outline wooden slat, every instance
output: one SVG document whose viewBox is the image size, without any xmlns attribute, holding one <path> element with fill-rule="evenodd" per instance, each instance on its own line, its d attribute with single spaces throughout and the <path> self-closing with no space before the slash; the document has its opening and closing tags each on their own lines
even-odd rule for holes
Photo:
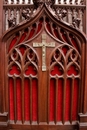
<svg viewBox="0 0 87 130">
<path fill-rule="evenodd" d="M 74 77 L 72 78 L 71 89 L 71 98 L 70 111 L 70 123 L 72 123 L 72 113 L 73 103 L 73 99 L 74 87 Z"/>
<path fill-rule="evenodd" d="M 30 79 L 30 124 L 32 124 L 32 79 Z"/>
<path fill-rule="evenodd" d="M 49 120 L 50 116 L 50 110 L 49 112 L 50 108 L 50 82 L 51 78 L 47 78 L 49 79 L 48 84 L 48 120 L 47 118 L 48 125 L 50 120 L 50 118 Z"/>
<path fill-rule="evenodd" d="M 22 84 L 22 87 L 21 92 L 22 90 L 21 94 L 22 92 L 22 123 L 24 124 L 25 119 L 24 118 L 24 77 L 22 77 L 22 82 L 21 80 Z"/>
<path fill-rule="evenodd" d="M 57 110 L 58 106 L 58 79 L 56 79 L 56 84 L 55 88 L 56 86 L 55 92 L 56 90 L 55 95 L 56 93 L 55 100 L 55 123 L 57 123 L 57 114 L 58 116 L 57 112 L 58 108 Z"/>
<path fill-rule="evenodd" d="M 16 100 L 17 102 L 16 98 L 17 100 L 16 95 L 16 91 L 17 93 L 16 88 L 17 90 L 16 83 L 16 78 L 13 79 L 14 84 L 13 88 L 14 86 L 14 121 L 16 124 L 17 120 L 17 103 Z"/>
<path fill-rule="evenodd" d="M 65 105 L 66 101 L 65 103 L 66 97 L 66 77 L 64 77 L 64 78 L 63 91 L 63 115 L 62 119 L 63 125 L 65 122 Z"/>
</svg>

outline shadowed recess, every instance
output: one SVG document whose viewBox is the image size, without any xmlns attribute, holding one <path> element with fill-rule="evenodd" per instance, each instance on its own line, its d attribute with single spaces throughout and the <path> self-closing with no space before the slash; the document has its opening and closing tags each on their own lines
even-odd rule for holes
<svg viewBox="0 0 87 130">
<path fill-rule="evenodd" d="M 9 85 L 9 105 L 10 111 L 9 109 L 10 113 L 9 111 L 10 116 L 10 120 L 14 120 L 14 82 L 12 78 L 9 78 L 8 87 Z"/>
<path fill-rule="evenodd" d="M 52 76 L 57 75 L 62 75 L 63 73 L 62 69 L 60 65 L 55 65 L 51 71 L 51 75 L 54 75 Z"/>
<path fill-rule="evenodd" d="M 12 75 L 16 74 L 19 75 L 20 74 L 20 70 L 18 66 L 14 64 L 14 66 L 13 64 L 9 71 L 10 74 Z"/>
<path fill-rule="evenodd" d="M 71 65 L 68 71 L 67 72 L 68 75 L 73 75 L 71 74 L 78 75 L 79 72 L 78 71 L 75 65 Z"/>
<path fill-rule="evenodd" d="M 25 110 L 24 108 L 25 112 L 25 121 L 29 121 L 30 119 L 30 80 L 28 78 L 24 80 L 24 99 L 25 103 L 24 106 Z"/>
<path fill-rule="evenodd" d="M 57 102 L 58 100 L 57 105 L 57 121 L 61 121 L 62 120 L 63 106 L 63 79 L 58 79 L 58 98 Z"/>
<path fill-rule="evenodd" d="M 21 80 L 22 79 L 18 78 L 16 80 L 16 89 L 17 93 L 16 91 L 17 97 L 17 120 L 22 120 L 22 91 Z"/>
<path fill-rule="evenodd" d="M 71 106 L 70 108 L 71 102 L 71 79 L 67 79 L 66 82 L 66 91 L 65 104 L 65 121 L 71 120 L 70 119 L 70 110 Z"/>
<path fill-rule="evenodd" d="M 37 121 L 38 115 L 37 117 L 38 113 L 38 84 L 37 79 L 32 79 L 32 119 L 33 121 Z"/>
<path fill-rule="evenodd" d="M 33 65 L 29 65 L 25 71 L 25 74 L 28 75 L 33 74 L 31 75 L 36 75 L 37 73 L 37 71 Z"/>
<path fill-rule="evenodd" d="M 50 121 L 54 121 L 55 117 L 55 86 L 56 88 L 55 83 L 55 79 L 51 79 L 50 82 L 50 109 L 49 107 L 50 111 L 50 118 L 49 116 Z"/>
<path fill-rule="evenodd" d="M 79 79 L 74 79 L 74 89 L 73 102 L 72 115 L 72 120 L 77 120 L 78 118 L 78 101 L 79 97 L 78 99 L 79 95 Z"/>
</svg>

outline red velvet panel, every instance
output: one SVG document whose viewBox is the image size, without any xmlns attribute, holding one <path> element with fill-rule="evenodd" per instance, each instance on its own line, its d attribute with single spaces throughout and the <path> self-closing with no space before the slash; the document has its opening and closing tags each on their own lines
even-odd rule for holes
<svg viewBox="0 0 87 130">
<path fill-rule="evenodd" d="M 79 92 L 79 79 L 75 79 L 74 82 L 74 92 L 73 99 L 73 103 L 72 116 L 72 120 L 77 120 L 78 114 L 78 98 L 79 94 L 78 96 Z"/>
<path fill-rule="evenodd" d="M 25 79 L 24 84 L 24 97 L 25 105 L 24 103 L 25 116 L 25 121 L 29 121 L 30 119 L 30 83 L 29 79 Z"/>
<path fill-rule="evenodd" d="M 55 81 L 56 80 L 52 79 L 50 81 L 50 109 L 49 107 L 50 111 L 49 109 L 50 113 L 50 118 L 49 116 L 50 120 L 50 121 L 54 121 L 55 116 L 54 118 L 55 114 Z"/>
<path fill-rule="evenodd" d="M 31 75 L 29 74 L 36 75 L 37 74 L 36 70 L 35 70 L 33 65 L 29 65 L 27 68 L 27 70 L 25 72 L 26 75 Z"/>
<path fill-rule="evenodd" d="M 42 26 L 42 23 L 39 23 L 38 26 L 37 33 L 41 30 Z"/>
<path fill-rule="evenodd" d="M 26 35 L 26 33 L 24 32 L 21 37 L 19 43 L 20 43 L 25 39 Z"/>
<path fill-rule="evenodd" d="M 34 79 L 32 81 L 32 119 L 33 121 L 37 121 L 38 107 L 38 94 L 37 81 L 38 80 Z"/>
<path fill-rule="evenodd" d="M 8 84 L 9 88 L 9 101 L 10 113 L 9 111 L 10 116 L 10 120 L 14 120 L 14 84 L 13 86 L 14 82 L 12 78 L 9 78 L 8 82 L 9 80 Z"/>
<path fill-rule="evenodd" d="M 9 46 L 8 53 L 12 48 L 12 46 L 13 48 L 17 40 L 17 37 L 16 37 L 14 38 L 13 38 Z"/>
<path fill-rule="evenodd" d="M 21 80 L 18 78 L 17 77 L 16 83 L 16 87 L 17 93 L 16 91 L 17 95 L 17 120 L 21 120 L 22 118 L 22 91 Z"/>
<path fill-rule="evenodd" d="M 36 29 L 32 28 L 29 35 L 28 39 L 32 38 L 34 34 L 35 30 Z"/>
<path fill-rule="evenodd" d="M 57 29 L 54 29 L 54 33 L 57 38 L 60 39 L 59 36 Z"/>
<path fill-rule="evenodd" d="M 66 57 L 66 55 L 69 49 L 68 46 L 63 46 L 62 49 L 63 52 Z"/>
<path fill-rule="evenodd" d="M 58 79 L 58 105 L 57 103 L 58 107 L 57 105 L 58 108 L 57 115 L 58 113 L 57 117 L 57 121 L 61 121 L 62 119 L 62 114 L 63 110 L 62 112 L 63 108 L 63 79 Z"/>
<path fill-rule="evenodd" d="M 70 112 L 71 98 L 71 80 L 69 79 L 67 79 L 66 84 L 66 91 L 65 104 L 65 121 L 71 120 L 70 119 Z"/>
<path fill-rule="evenodd" d="M 63 32 L 65 31 L 61 29 L 62 38 L 68 43 L 68 40 L 65 32 Z"/>
<path fill-rule="evenodd" d="M 20 70 L 19 70 L 17 65 L 13 65 L 10 70 L 9 72 L 11 75 L 15 74 L 19 75 L 20 74 Z"/>
<path fill-rule="evenodd" d="M 74 39 L 72 34 L 70 34 L 71 41 L 75 48 L 79 51 L 79 48 L 77 43 L 75 39 L 75 37 Z"/>
<path fill-rule="evenodd" d="M 46 18 L 46 26 L 49 32 L 52 33 L 49 20 L 50 19 Z"/>
<path fill-rule="evenodd" d="M 77 75 L 78 74 L 78 70 L 76 70 L 76 66 L 75 65 L 71 65 L 67 73 L 69 74 L 67 75 L 73 75 L 71 74 Z"/>
<path fill-rule="evenodd" d="M 60 70 L 60 66 L 59 65 L 55 65 L 52 71 L 51 70 L 51 75 L 53 75 L 53 76 L 57 74 L 58 75 L 62 75 L 64 73 L 62 72 L 64 71 Z"/>
<path fill-rule="evenodd" d="M 22 55 L 24 55 L 25 51 L 26 51 L 26 47 L 23 45 L 21 45 L 19 49 Z"/>
</svg>

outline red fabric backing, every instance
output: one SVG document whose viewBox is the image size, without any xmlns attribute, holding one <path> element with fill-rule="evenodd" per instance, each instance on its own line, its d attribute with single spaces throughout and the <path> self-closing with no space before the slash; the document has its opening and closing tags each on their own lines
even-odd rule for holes
<svg viewBox="0 0 87 130">
<path fill-rule="evenodd" d="M 75 65 L 71 65 L 67 73 L 69 75 L 73 75 L 71 74 L 77 75 L 78 73 L 77 69 L 76 71 L 76 66 Z"/>
<path fill-rule="evenodd" d="M 24 32 L 21 37 L 19 43 L 20 43 L 25 39 L 26 35 L 26 33 Z"/>
<path fill-rule="evenodd" d="M 28 39 L 32 38 L 33 34 L 34 35 L 35 30 L 36 29 L 32 28 L 29 35 Z"/>
<path fill-rule="evenodd" d="M 24 55 L 25 51 L 26 51 L 26 47 L 23 45 L 21 45 L 19 49 L 22 55 Z"/>
<path fill-rule="evenodd" d="M 60 70 L 60 66 L 59 65 L 55 65 L 52 71 L 51 70 L 51 75 L 53 75 L 53 76 L 57 74 L 58 75 L 62 75 L 63 71 L 62 73 L 62 70 Z"/>
<path fill-rule="evenodd" d="M 72 116 L 72 120 L 76 120 L 78 116 L 78 103 L 79 89 L 79 79 L 75 79 L 74 82 L 74 92 L 73 99 L 73 103 Z"/>
<path fill-rule="evenodd" d="M 63 101 L 63 79 L 59 79 L 58 82 L 58 107 L 57 105 L 58 109 L 58 112 L 57 115 L 58 113 L 57 117 L 57 121 L 61 121 L 62 119 L 62 115 Z"/>
<path fill-rule="evenodd" d="M 24 103 L 25 110 L 25 120 L 28 121 L 30 120 L 30 83 L 29 79 L 25 79 L 24 84 L 24 94 L 25 100 L 24 98 L 25 104 Z"/>
<path fill-rule="evenodd" d="M 79 48 L 77 43 L 75 39 L 75 37 L 74 39 L 72 34 L 70 34 L 71 41 L 75 48 L 79 51 Z"/>
<path fill-rule="evenodd" d="M 22 112 L 22 92 L 21 88 L 22 88 L 21 84 L 21 80 L 18 78 L 17 77 L 16 83 L 16 87 L 17 93 L 16 91 L 17 95 L 17 120 L 21 120 L 22 118 L 22 114 L 21 116 Z"/>
<path fill-rule="evenodd" d="M 33 65 L 29 65 L 27 68 L 27 70 L 25 72 L 26 75 L 31 75 L 29 74 L 36 75 L 36 70 L 35 70 Z"/>
<path fill-rule="evenodd" d="M 52 79 L 50 81 L 50 115 L 49 119 L 50 117 L 50 121 L 54 121 L 55 113 L 55 81 L 56 80 Z"/>
<path fill-rule="evenodd" d="M 15 44 L 17 40 L 17 37 L 16 37 L 14 38 L 13 38 L 9 46 L 8 53 L 11 49 Z"/>
<path fill-rule="evenodd" d="M 34 79 L 32 81 L 32 119 L 33 121 L 37 121 L 38 107 L 38 92 L 37 85 L 37 81 L 38 80 Z"/>
<path fill-rule="evenodd" d="M 57 38 L 60 39 L 59 37 L 58 30 L 56 29 L 54 29 L 54 33 Z"/>
<path fill-rule="evenodd" d="M 13 86 L 14 83 L 12 78 L 9 78 L 9 83 L 8 81 L 9 89 L 10 94 L 9 92 L 10 95 L 9 96 L 9 101 L 10 113 L 9 112 L 10 116 L 10 120 L 14 120 L 14 84 Z"/>
<path fill-rule="evenodd" d="M 66 84 L 66 99 L 65 97 L 66 101 L 65 105 L 66 103 L 65 110 L 65 121 L 71 120 L 70 119 L 70 107 L 71 103 L 70 105 L 71 101 L 71 80 L 69 79 L 67 79 Z"/>
<path fill-rule="evenodd" d="M 20 70 L 19 70 L 17 65 L 14 65 L 10 68 L 12 69 L 8 72 L 12 75 L 15 74 L 19 75 L 20 74 Z"/>
<path fill-rule="evenodd" d="M 65 31 L 61 29 L 61 33 L 64 40 L 68 43 L 68 40 L 65 32 L 63 32 Z"/>
<path fill-rule="evenodd" d="M 66 57 L 66 55 L 69 49 L 68 46 L 63 46 L 62 49 L 63 52 Z"/>
</svg>

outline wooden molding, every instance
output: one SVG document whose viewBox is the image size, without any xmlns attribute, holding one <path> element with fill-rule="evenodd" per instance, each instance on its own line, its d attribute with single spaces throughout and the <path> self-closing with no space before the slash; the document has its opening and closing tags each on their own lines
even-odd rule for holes
<svg viewBox="0 0 87 130">
<path fill-rule="evenodd" d="M 8 117 L 8 113 L 6 112 L 2 113 L 0 113 L 0 130 L 8 130 L 8 123 L 9 125 Z"/>
<path fill-rule="evenodd" d="M 80 113 L 79 116 L 79 120 L 78 127 L 79 125 L 79 130 L 87 130 L 87 113 L 85 114 Z"/>
</svg>

